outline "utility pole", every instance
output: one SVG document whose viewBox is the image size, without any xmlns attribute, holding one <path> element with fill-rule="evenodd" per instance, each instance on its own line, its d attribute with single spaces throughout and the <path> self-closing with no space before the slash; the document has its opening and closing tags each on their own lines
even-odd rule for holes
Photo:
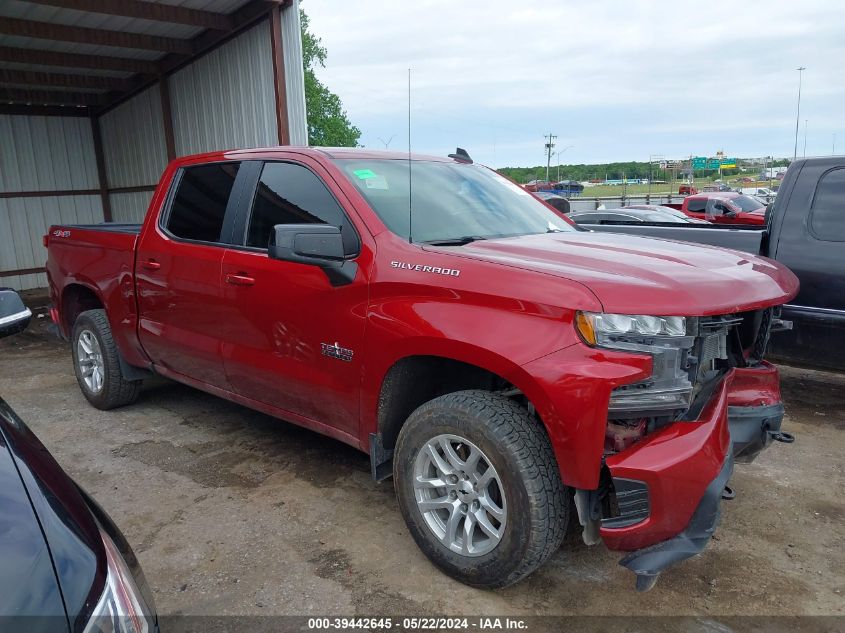
<svg viewBox="0 0 845 633">
<path fill-rule="evenodd" d="M 832 155 L 835 155 L 835 147 L 836 139 L 836 135 L 835 132 L 832 136 Z"/>
<path fill-rule="evenodd" d="M 548 138 L 548 141 L 545 145 L 547 156 L 546 181 L 549 181 L 550 173 L 550 164 L 552 151 L 555 146 L 554 140 L 558 137 L 550 133 L 543 138 Z"/>
<path fill-rule="evenodd" d="M 801 92 L 803 71 L 807 68 L 802 66 L 797 69 L 799 73 L 799 82 L 798 93 L 797 106 L 796 119 L 795 134 L 794 155 L 793 160 L 797 159 L 797 154 L 798 132 L 800 116 L 800 108 Z"/>
<path fill-rule="evenodd" d="M 807 134 L 807 124 L 808 122 L 806 118 L 805 121 L 804 137 L 803 152 L 803 157 L 806 157 Z"/>
</svg>

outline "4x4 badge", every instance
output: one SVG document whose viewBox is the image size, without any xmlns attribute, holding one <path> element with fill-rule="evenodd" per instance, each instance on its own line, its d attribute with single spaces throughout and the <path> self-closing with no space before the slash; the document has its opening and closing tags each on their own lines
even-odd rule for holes
<svg viewBox="0 0 845 633">
<path fill-rule="evenodd" d="M 350 362 L 353 358 L 354 353 L 353 350 L 341 347 L 336 341 L 335 344 L 321 343 L 321 351 L 323 355 L 343 361 Z"/>
</svg>

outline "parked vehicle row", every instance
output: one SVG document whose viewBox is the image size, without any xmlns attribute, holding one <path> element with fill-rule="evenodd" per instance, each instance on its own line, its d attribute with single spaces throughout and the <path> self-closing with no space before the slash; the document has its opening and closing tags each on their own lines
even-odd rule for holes
<svg viewBox="0 0 845 633">
<path fill-rule="evenodd" d="M 656 205 L 633 205 L 625 207 L 606 209 L 600 209 L 593 211 L 576 211 L 569 214 L 569 218 L 579 224 L 633 223 L 645 222 L 652 223 L 686 224 L 699 223 L 707 223 L 706 221 L 693 218 L 674 208 Z"/>
<path fill-rule="evenodd" d="M 638 589 L 650 589 L 663 569 L 704 550 L 717 523 L 721 500 L 735 460 L 751 460 L 780 433 L 783 412 L 777 369 L 762 359 L 775 309 L 796 297 L 798 280 L 785 266 L 764 258 L 698 245 L 585 231 L 517 185 L 461 155 L 449 159 L 355 149 L 274 148 L 205 154 L 173 161 L 158 184 L 143 225 L 62 225 L 49 229 L 47 269 L 55 323 L 70 341 L 79 388 L 92 405 L 105 410 L 134 402 L 145 377 L 159 374 L 339 439 L 369 454 L 374 478 L 393 477 L 400 509 L 417 546 L 444 572 L 475 587 L 506 587 L 535 570 L 561 545 L 573 494 L 585 542 L 629 553 L 621 562 L 636 574 Z"/>
</svg>

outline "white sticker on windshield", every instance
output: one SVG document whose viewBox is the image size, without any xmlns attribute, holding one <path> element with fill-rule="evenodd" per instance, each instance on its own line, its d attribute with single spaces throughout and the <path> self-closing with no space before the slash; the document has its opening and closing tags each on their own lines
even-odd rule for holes
<svg viewBox="0 0 845 633">
<path fill-rule="evenodd" d="M 386 178 L 382 175 L 374 175 L 363 180 L 367 189 L 387 190 L 389 189 L 388 184 Z"/>
</svg>

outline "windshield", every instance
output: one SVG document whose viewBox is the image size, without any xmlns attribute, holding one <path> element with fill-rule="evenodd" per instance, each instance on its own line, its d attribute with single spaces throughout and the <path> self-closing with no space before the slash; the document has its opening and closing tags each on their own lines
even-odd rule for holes
<svg viewBox="0 0 845 633">
<path fill-rule="evenodd" d="M 750 196 L 745 195 L 741 195 L 729 200 L 735 205 L 740 208 L 742 212 L 758 211 L 756 210 L 764 209 L 766 205 L 759 200 Z"/>
<path fill-rule="evenodd" d="M 412 220 L 413 242 L 437 242 L 454 240 L 483 239 L 560 231 L 574 231 L 578 230 L 528 192 L 487 168 L 468 164 L 416 160 L 411 162 Z M 402 160 L 378 159 L 337 159 L 336 162 L 389 229 L 404 239 L 409 238 L 409 162 Z"/>
</svg>

